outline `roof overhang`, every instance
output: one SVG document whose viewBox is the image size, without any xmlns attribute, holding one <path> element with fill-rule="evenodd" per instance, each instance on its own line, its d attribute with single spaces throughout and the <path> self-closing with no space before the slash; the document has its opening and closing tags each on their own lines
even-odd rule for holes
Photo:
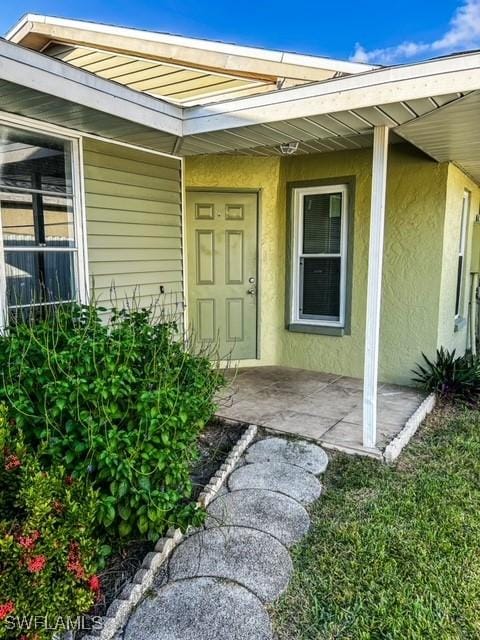
<svg viewBox="0 0 480 640">
<path fill-rule="evenodd" d="M 281 142 L 298 141 L 300 154 L 371 146 L 371 134 L 376 125 L 388 125 L 397 136 L 406 139 L 436 160 L 456 162 L 480 183 L 478 119 L 480 103 L 480 52 L 471 52 L 410 65 L 381 69 L 277 91 L 253 97 L 245 97 L 199 107 L 180 107 L 121 85 L 42 54 L 8 42 L 0 41 L 0 109 L 59 124 L 77 130 L 177 155 L 232 153 L 259 155 L 278 155 Z"/>
<path fill-rule="evenodd" d="M 116 83 L 108 81 L 70 66 L 57 60 L 6 41 L 0 39 L 0 81 L 10 83 L 97 111 L 159 131 L 177 136 L 182 135 L 182 109 L 165 101 L 131 90 Z"/>
<path fill-rule="evenodd" d="M 107 48 L 121 52 L 127 51 L 157 59 L 182 61 L 187 64 L 202 65 L 206 68 L 220 69 L 246 75 L 257 74 L 261 77 L 289 77 L 307 81 L 317 81 L 338 73 L 353 74 L 377 68 L 373 65 L 339 60 L 318 56 L 312 56 L 247 46 L 241 46 L 227 43 L 180 36 L 98 23 L 33 14 L 26 14 L 6 35 L 7 39 L 25 46 L 39 50 L 52 40 Z"/>
<path fill-rule="evenodd" d="M 287 89 L 277 92 L 204 106 L 186 108 L 184 119 L 184 135 L 191 135 L 246 126 L 261 122 L 266 123 L 350 110 L 419 99 L 440 95 L 472 91 L 480 88 L 480 51 L 413 64 L 392 67 Z"/>
<path fill-rule="evenodd" d="M 480 91 L 477 91 L 424 116 L 398 127 L 397 132 L 405 139 L 439 162 L 453 161 L 458 165 L 480 185 Z"/>
</svg>

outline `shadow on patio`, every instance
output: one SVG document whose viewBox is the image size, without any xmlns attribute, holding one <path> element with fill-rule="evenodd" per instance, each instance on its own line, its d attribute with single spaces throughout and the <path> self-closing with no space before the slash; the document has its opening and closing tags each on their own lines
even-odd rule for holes
<svg viewBox="0 0 480 640">
<path fill-rule="evenodd" d="M 419 391 L 411 388 L 388 384 L 379 384 L 378 397 L 377 450 L 366 450 L 362 445 L 362 380 L 319 372 L 274 366 L 232 369 L 226 372 L 231 385 L 220 395 L 218 415 L 225 418 L 253 423 L 277 431 L 313 439 L 328 448 L 338 449 L 351 453 L 360 453 L 380 456 L 385 447 L 400 431 L 425 398 Z"/>
</svg>

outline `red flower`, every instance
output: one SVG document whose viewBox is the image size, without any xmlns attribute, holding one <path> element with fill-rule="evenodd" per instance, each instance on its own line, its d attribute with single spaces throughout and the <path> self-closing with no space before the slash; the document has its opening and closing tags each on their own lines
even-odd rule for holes
<svg viewBox="0 0 480 640">
<path fill-rule="evenodd" d="M 27 562 L 27 568 L 29 572 L 33 573 L 37 573 L 41 572 L 44 568 L 47 562 L 46 556 L 39 555 L 34 557 Z"/>
<path fill-rule="evenodd" d="M 16 469 L 21 466 L 21 461 L 16 455 L 12 454 L 7 456 L 5 460 L 5 470 L 7 471 L 11 471 Z"/>
<path fill-rule="evenodd" d="M 77 579 L 81 580 L 85 578 L 85 571 L 80 560 L 79 543 L 71 541 L 67 561 L 67 570 L 74 574 Z"/>
<path fill-rule="evenodd" d="M 71 475 L 67 475 L 64 480 L 64 483 L 68 486 L 72 485 L 73 483 L 73 477 Z"/>
<path fill-rule="evenodd" d="M 24 548 L 28 550 L 33 549 L 36 543 L 40 537 L 40 533 L 38 530 L 34 530 L 30 536 L 19 536 L 18 543 Z"/>
<path fill-rule="evenodd" d="M 100 591 L 101 587 L 101 582 L 100 578 L 96 575 L 92 575 L 89 581 L 89 587 L 91 591 L 96 592 Z"/>
<path fill-rule="evenodd" d="M 64 509 L 64 507 L 63 503 L 59 500 L 54 500 L 53 503 L 53 507 L 54 511 L 58 513 L 62 513 Z"/>
<path fill-rule="evenodd" d="M 0 620 L 3 620 L 15 610 L 15 605 L 12 600 L 7 602 L 3 604 L 0 604 Z"/>
</svg>

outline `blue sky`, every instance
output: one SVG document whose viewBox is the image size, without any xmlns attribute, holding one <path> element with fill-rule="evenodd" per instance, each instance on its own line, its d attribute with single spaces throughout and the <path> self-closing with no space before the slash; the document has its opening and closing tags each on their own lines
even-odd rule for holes
<svg viewBox="0 0 480 640">
<path fill-rule="evenodd" d="M 68 0 L 4 0 L 0 13 L 0 32 L 5 33 L 24 13 L 31 12 L 97 21 L 232 42 L 361 61 L 388 64 L 432 57 L 456 51 L 480 47 L 480 0 L 404 0 L 400 3 L 369 0 L 350 2 L 334 2 L 322 0 L 281 0 L 266 2 L 251 0 L 232 3 L 227 0 Z"/>
</svg>

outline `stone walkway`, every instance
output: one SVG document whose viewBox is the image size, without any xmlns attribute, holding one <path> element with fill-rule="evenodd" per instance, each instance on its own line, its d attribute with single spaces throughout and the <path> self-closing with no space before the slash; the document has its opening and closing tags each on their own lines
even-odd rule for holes
<svg viewBox="0 0 480 640">
<path fill-rule="evenodd" d="M 317 477 L 325 471 L 329 460 L 324 451 L 314 444 L 271 437 L 259 441 L 250 446 L 243 462 L 229 477 L 228 485 L 207 509 L 208 515 L 204 529 L 198 530 L 184 540 L 173 553 L 164 576 L 160 577 L 157 588 L 133 612 L 123 634 L 123 640 L 271 640 L 273 636 L 269 617 L 264 606 L 273 601 L 286 589 L 292 572 L 292 562 L 287 548 L 301 539 L 308 531 L 310 520 L 305 507 L 320 496 L 323 487 Z"/>
</svg>

